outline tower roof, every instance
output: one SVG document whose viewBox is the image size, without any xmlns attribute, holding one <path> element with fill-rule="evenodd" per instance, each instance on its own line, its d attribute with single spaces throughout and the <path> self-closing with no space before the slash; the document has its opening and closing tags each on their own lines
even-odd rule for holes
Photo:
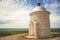
<svg viewBox="0 0 60 40">
<path fill-rule="evenodd" d="M 40 3 L 37 3 L 35 9 L 34 7 L 33 11 L 45 11 L 47 10 L 43 7 L 42 7 Z"/>
</svg>

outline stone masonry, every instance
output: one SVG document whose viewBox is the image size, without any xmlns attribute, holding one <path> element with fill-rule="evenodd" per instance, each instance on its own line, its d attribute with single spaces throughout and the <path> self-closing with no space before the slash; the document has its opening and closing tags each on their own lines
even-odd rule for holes
<svg viewBox="0 0 60 40">
<path fill-rule="evenodd" d="M 30 36 L 34 36 L 38 38 L 47 37 L 49 37 L 51 35 L 50 30 L 50 22 L 49 18 L 50 12 L 46 11 L 36 11 L 31 13 L 30 12 L 31 20 L 30 18 L 29 29 L 29 34 Z M 35 22 L 35 23 L 34 24 L 34 22 Z"/>
</svg>

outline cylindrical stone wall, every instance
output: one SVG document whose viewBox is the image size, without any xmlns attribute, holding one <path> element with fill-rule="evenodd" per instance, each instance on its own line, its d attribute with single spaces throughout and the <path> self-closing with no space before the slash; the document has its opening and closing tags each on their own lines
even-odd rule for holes
<svg viewBox="0 0 60 40">
<path fill-rule="evenodd" d="M 30 31 L 31 33 L 33 33 L 34 36 L 35 36 L 35 34 L 36 34 L 36 37 L 40 38 L 39 37 L 47 37 L 50 36 L 52 34 L 50 33 L 50 21 L 49 21 L 49 14 L 51 13 L 47 11 L 35 11 L 35 12 L 30 13 L 31 19 L 30 21 L 34 22 L 35 21 L 36 22 L 36 26 L 35 27 L 36 27 L 36 33 L 33 33 L 34 30 L 34 25 L 30 25 L 31 28 L 29 29 L 33 31 Z M 34 24 L 34 23 L 33 23 Z"/>
</svg>

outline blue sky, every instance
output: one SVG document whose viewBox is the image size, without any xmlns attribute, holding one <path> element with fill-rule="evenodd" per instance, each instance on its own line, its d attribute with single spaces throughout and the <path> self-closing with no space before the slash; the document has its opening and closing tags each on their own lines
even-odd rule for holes
<svg viewBox="0 0 60 40">
<path fill-rule="evenodd" d="M 34 8 L 36 6 L 37 0 L 0 0 L 0 28 L 28 28 L 28 23 L 30 18 L 29 14 Z M 60 18 L 59 20 L 60 16 L 60 0 L 40 0 L 38 1 L 42 4 L 40 5 L 47 9 L 47 11 L 50 11 L 51 12 L 50 17 L 50 22 L 51 28 L 60 28 Z"/>
</svg>

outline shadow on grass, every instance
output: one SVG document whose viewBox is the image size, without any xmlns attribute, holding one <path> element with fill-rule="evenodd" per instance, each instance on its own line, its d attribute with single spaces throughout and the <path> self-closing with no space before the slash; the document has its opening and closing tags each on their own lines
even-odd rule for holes
<svg viewBox="0 0 60 40">
<path fill-rule="evenodd" d="M 56 37 L 60 37 L 60 34 L 53 34 L 55 38 Z"/>
<path fill-rule="evenodd" d="M 12 35 L 11 33 L 0 33 L 0 37 L 2 37 Z"/>
</svg>

